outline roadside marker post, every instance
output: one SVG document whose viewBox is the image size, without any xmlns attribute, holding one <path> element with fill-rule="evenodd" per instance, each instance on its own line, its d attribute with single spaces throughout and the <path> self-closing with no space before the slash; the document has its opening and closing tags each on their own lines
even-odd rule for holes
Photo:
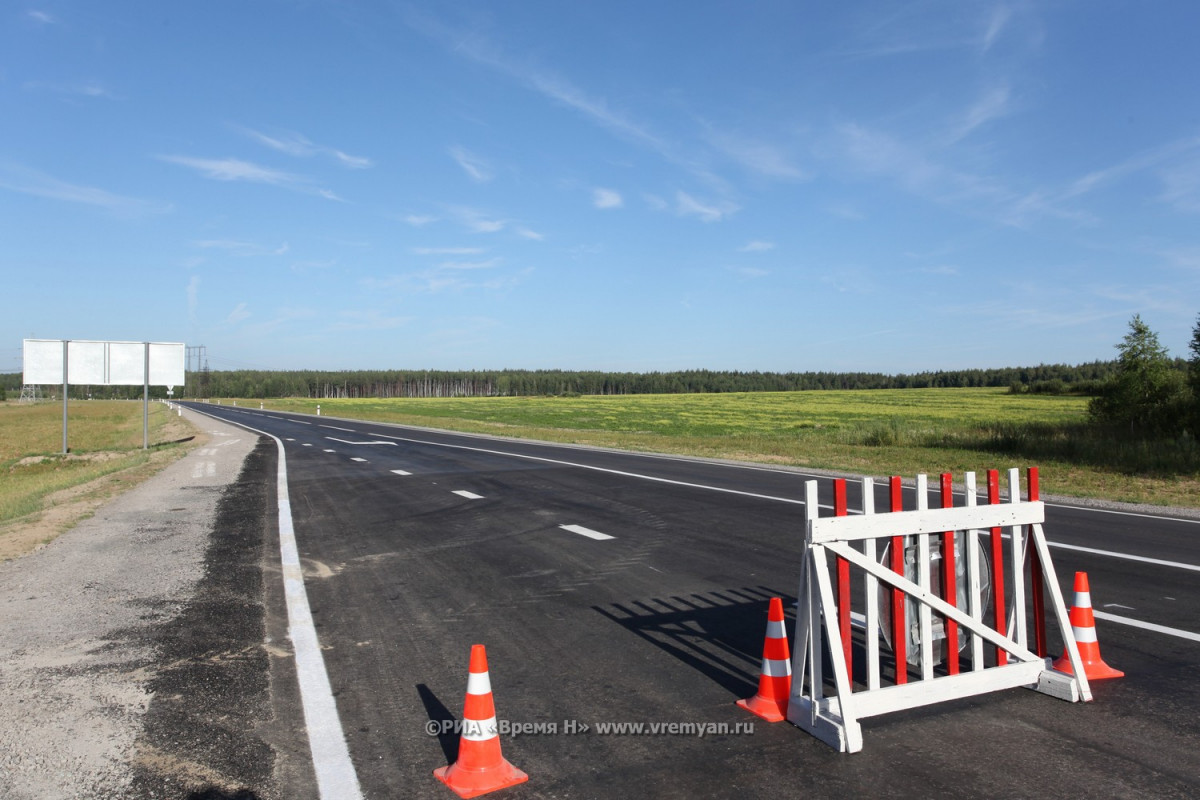
<svg viewBox="0 0 1200 800">
<path fill-rule="evenodd" d="M 949 476 L 942 476 L 942 508 L 927 508 L 927 477 L 918 475 L 916 510 L 898 510 L 898 479 L 892 480 L 892 513 L 875 514 L 872 500 L 865 501 L 860 516 L 843 514 L 844 481 L 835 481 L 835 516 L 819 517 L 816 480 L 805 483 L 805 547 L 799 587 L 788 720 L 841 752 L 859 752 L 863 746 L 861 718 L 1022 686 L 1072 702 L 1091 701 L 1091 693 L 1043 531 L 1045 507 L 1039 500 L 1021 501 L 1019 471 L 1009 470 L 1009 501 L 999 502 L 999 474 L 992 470 L 988 476 L 988 505 L 976 505 L 974 473 L 966 473 L 966 505 L 952 506 Z M 1073 674 L 1054 671 L 1050 660 L 1027 647 L 1024 571 L 1027 546 L 1038 565 L 1048 597 Z M 865 645 L 867 668 L 866 684 L 854 684 L 850 667 L 854 643 L 842 634 L 850 615 L 851 594 L 842 573 L 852 568 L 860 572 L 866 610 Z M 888 629 L 897 664 L 891 685 L 881 685 L 878 636 Z M 877 617 L 880 598 L 891 597 L 891 625 Z M 978 538 L 980 531 L 991 531 L 991 565 Z M 872 547 L 879 539 L 890 540 L 890 553 L 881 560 Z M 874 498 L 874 481 L 862 479 L 863 498 Z M 1012 604 L 1006 602 L 1004 578 L 1007 559 Z M 969 637 L 969 653 L 960 662 L 961 637 Z M 1044 638 L 1044 622 L 1033 620 L 1039 642 Z M 958 558 L 963 558 L 964 585 L 958 586 Z M 1004 548 L 1001 532 L 1008 529 L 1011 547 Z M 940 549 L 932 548 L 931 536 L 939 537 Z M 948 655 L 934 657 L 944 643 Z M 989 599 L 997 612 L 988 618 Z M 910 663 L 917 668 L 915 676 L 907 674 Z"/>
</svg>

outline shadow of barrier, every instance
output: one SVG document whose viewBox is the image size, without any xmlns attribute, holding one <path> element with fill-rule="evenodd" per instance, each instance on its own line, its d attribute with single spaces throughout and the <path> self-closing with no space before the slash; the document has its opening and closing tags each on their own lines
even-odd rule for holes
<svg viewBox="0 0 1200 800">
<path fill-rule="evenodd" d="M 790 608 L 795 600 L 767 587 L 758 586 L 656 598 L 606 606 L 592 606 L 595 611 L 678 659 L 724 688 L 737 698 L 752 694 L 758 682 L 763 648 L 763 623 L 766 607 L 771 597 L 784 597 L 784 606 Z"/>
<path fill-rule="evenodd" d="M 954 507 L 951 475 L 942 475 L 941 508 L 928 509 L 927 476 L 917 476 L 916 510 L 903 511 L 898 477 L 890 482 L 891 513 L 875 514 L 873 480 L 862 478 L 863 509 L 852 517 L 846 506 L 846 481 L 835 480 L 834 516 L 819 517 L 816 480 L 805 483 L 805 544 L 792 651 L 792 686 L 787 719 L 841 752 L 858 752 L 864 747 L 859 719 L 1020 686 L 1074 702 L 1092 699 L 1044 535 L 1044 505 L 1037 499 L 1037 469 L 1029 470 L 1029 500 L 1021 500 L 1019 471 L 1009 470 L 1009 501 L 1001 503 L 998 471 L 988 471 L 987 504 L 978 506 L 974 473 L 965 474 L 965 506 Z M 1074 675 L 1054 671 L 1046 651 L 1046 611 L 1052 612 Z M 891 652 L 890 665 L 881 657 L 881 641 Z M 861 647 L 856 649 L 853 627 L 861 629 Z M 854 614 L 855 594 L 864 612 Z"/>
</svg>

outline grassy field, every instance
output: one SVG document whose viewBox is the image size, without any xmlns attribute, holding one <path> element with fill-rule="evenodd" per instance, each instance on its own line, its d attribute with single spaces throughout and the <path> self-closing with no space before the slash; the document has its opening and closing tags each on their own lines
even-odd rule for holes
<svg viewBox="0 0 1200 800">
<path fill-rule="evenodd" d="M 646 451 L 774 463 L 873 475 L 982 471 L 991 468 L 1039 466 L 1045 493 L 1180 506 L 1200 506 L 1200 480 L 1193 451 L 1163 455 L 1162 448 L 1115 443 L 1096 438 L 1086 424 L 1087 398 L 1044 395 L 1013 395 L 1002 389 L 887 390 L 721 394 L 360 400 L 267 400 L 266 408 L 314 413 L 319 403 L 322 415 L 395 422 L 473 432 Z M 259 401 L 242 400 L 242 404 L 257 407 Z"/>
<path fill-rule="evenodd" d="M 143 450 L 143 409 L 141 401 L 77 401 L 69 405 L 68 433 L 69 455 L 62 455 L 62 405 L 54 403 L 20 404 L 13 402 L 0 403 L 0 536 L 0 550 L 6 557 L 20 553 L 22 548 L 11 544 L 20 535 L 25 539 L 28 528 L 36 526 L 45 509 L 68 502 L 79 504 L 79 514 L 56 514 L 55 530 L 39 530 L 37 535 L 43 542 L 87 513 L 99 501 L 133 485 L 186 451 L 178 440 L 190 437 L 195 432 L 159 403 L 150 404 L 150 450 Z"/>
</svg>

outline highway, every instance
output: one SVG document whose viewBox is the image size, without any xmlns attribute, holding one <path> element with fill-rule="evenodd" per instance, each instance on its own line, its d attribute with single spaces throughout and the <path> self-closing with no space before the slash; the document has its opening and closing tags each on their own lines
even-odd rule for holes
<svg viewBox="0 0 1200 800">
<path fill-rule="evenodd" d="M 496 797 L 804 797 L 1195 796 L 1200 792 L 1200 528 L 1197 520 L 1048 504 L 1045 528 L 1062 590 L 1069 606 L 1075 570 L 1089 573 L 1103 657 L 1127 677 L 1093 684 L 1094 703 L 1071 705 L 1022 688 L 864 720 L 864 751 L 841 755 L 788 723 L 768 724 L 733 705 L 756 689 L 768 598 L 783 596 L 791 630 L 803 544 L 803 474 L 797 471 L 498 439 L 331 418 L 195 403 L 188 407 L 277 438 L 285 457 L 291 516 L 311 615 L 352 767 L 365 797 L 453 798 L 432 772 L 453 760 L 458 734 L 441 731 L 461 716 L 471 644 L 485 644 L 498 716 L 530 734 L 503 737 L 504 756 L 531 778 Z M 602 732 L 607 723 L 704 723 L 665 733 Z M 820 476 L 820 503 L 832 503 L 831 479 Z M 284 594 L 277 573 L 265 579 L 265 592 Z M 288 796 L 317 796 L 310 783 Z M 1062 641 L 1051 633 L 1051 653 L 1061 653 Z M 1053 476 L 1042 474 L 1043 491 L 1053 491 Z"/>
</svg>

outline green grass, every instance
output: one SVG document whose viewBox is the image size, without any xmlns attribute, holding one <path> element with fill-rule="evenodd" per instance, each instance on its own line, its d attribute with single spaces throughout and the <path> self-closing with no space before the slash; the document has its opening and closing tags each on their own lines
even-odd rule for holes
<svg viewBox="0 0 1200 800">
<path fill-rule="evenodd" d="M 68 421 L 69 457 L 62 454 L 62 405 L 53 403 L 21 404 L 13 402 L 0 403 L 0 523 L 6 522 L 40 511 L 48 495 L 118 472 L 146 464 L 155 450 L 172 445 L 158 443 L 169 420 L 165 406 L 155 403 L 150 405 L 150 451 L 143 451 L 143 414 L 141 401 L 74 401 L 69 404 Z"/>
<path fill-rule="evenodd" d="M 992 468 L 1040 466 L 1044 493 L 1183 506 L 1200 506 L 1200 474 L 1194 442 L 1139 444 L 1110 439 L 1087 424 L 1087 397 L 1011 394 L 1003 389 L 908 389 L 884 390 L 716 394 L 360 400 L 267 400 L 267 408 L 314 413 L 319 403 L 323 415 L 394 422 L 474 432 L 647 451 L 764 462 L 874 475 L 983 471 Z M 259 401 L 241 401 L 256 408 Z"/>
</svg>

